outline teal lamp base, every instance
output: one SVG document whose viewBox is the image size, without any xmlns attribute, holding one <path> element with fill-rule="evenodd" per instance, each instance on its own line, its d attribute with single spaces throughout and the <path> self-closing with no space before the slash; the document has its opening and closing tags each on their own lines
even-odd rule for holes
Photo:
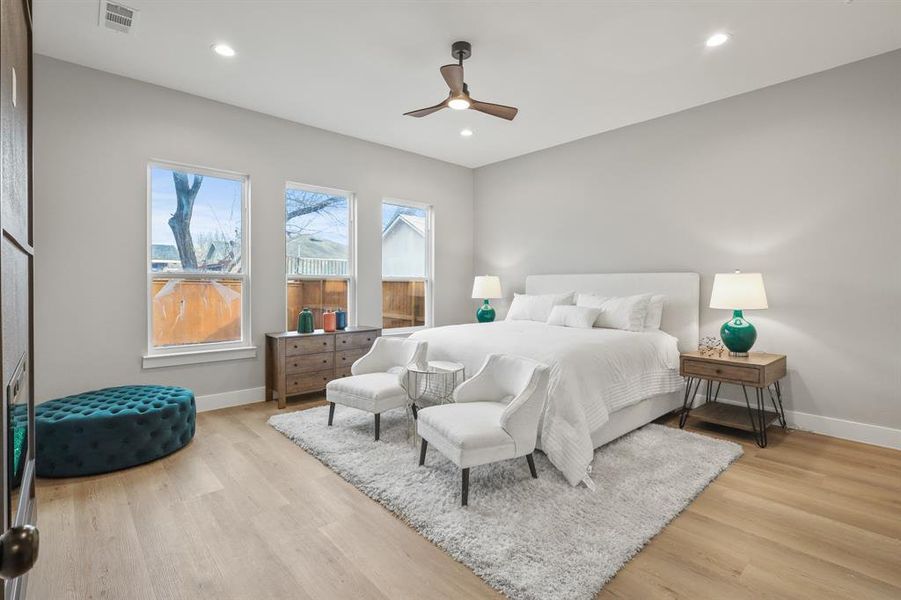
<svg viewBox="0 0 901 600">
<path fill-rule="evenodd" d="M 489 304 L 489 300 L 485 299 L 483 304 L 478 310 L 476 315 L 478 322 L 482 323 L 489 322 L 493 322 L 495 319 L 496 313 L 494 308 Z"/>
<path fill-rule="evenodd" d="M 757 336 L 756 328 L 749 322 L 744 319 L 742 310 L 734 310 L 732 319 L 723 324 L 720 330 L 721 337 L 724 344 L 729 351 L 731 356 L 748 356 L 748 352 L 752 347 L 756 340 Z"/>
</svg>

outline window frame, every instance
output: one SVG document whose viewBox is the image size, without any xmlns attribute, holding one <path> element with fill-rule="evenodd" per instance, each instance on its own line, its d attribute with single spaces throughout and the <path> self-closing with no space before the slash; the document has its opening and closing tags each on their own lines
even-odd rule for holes
<svg viewBox="0 0 901 600">
<path fill-rule="evenodd" d="M 380 227 L 379 235 L 380 251 L 383 247 L 383 236 L 384 231 L 381 219 L 382 211 L 385 204 L 424 210 L 426 214 L 425 219 L 425 265 L 426 273 L 424 277 L 387 277 L 380 271 L 380 299 L 381 295 L 382 282 L 389 281 L 420 281 L 424 282 L 425 299 L 424 303 L 425 311 L 424 325 L 406 327 L 382 328 L 383 335 L 408 335 L 418 331 L 433 327 L 434 303 L 434 295 L 433 291 L 434 283 L 434 208 L 431 204 L 401 199 L 393 197 L 383 197 L 381 202 L 379 223 Z M 384 317 L 380 315 L 381 319 L 384 326 Z M 380 259 L 380 270 L 383 268 Z"/>
<path fill-rule="evenodd" d="M 284 307 L 282 313 L 287 315 L 288 295 L 288 286 L 290 281 L 321 281 L 326 280 L 347 282 L 347 326 L 357 326 L 356 272 L 357 260 L 356 252 L 357 244 L 357 207 L 356 194 L 349 190 L 303 183 L 289 179 L 285 184 L 282 197 L 283 211 L 283 232 L 284 236 L 283 253 L 284 283 Z M 285 206 L 287 189 L 296 189 L 309 192 L 327 194 L 346 197 L 348 205 L 348 263 L 346 276 L 330 275 L 307 275 L 289 274 L 287 270 L 287 216 Z M 286 322 L 286 329 L 293 330 L 290 324 Z"/>
<path fill-rule="evenodd" d="M 152 159 L 147 161 L 146 172 L 146 253 L 145 260 L 146 282 L 146 343 L 142 367 L 149 368 L 256 357 L 256 347 L 252 345 L 251 276 L 250 238 L 251 232 L 251 180 L 249 174 L 166 160 Z M 152 270 L 152 213 L 153 205 L 152 172 L 154 168 L 185 171 L 189 173 L 242 182 L 241 233 L 241 273 L 176 271 L 156 272 Z M 241 321 L 241 339 L 224 342 L 206 342 L 160 347 L 153 346 L 153 301 L 152 297 L 153 279 L 162 275 L 168 279 L 202 279 L 206 280 L 229 279 L 241 279 L 242 310 Z"/>
</svg>

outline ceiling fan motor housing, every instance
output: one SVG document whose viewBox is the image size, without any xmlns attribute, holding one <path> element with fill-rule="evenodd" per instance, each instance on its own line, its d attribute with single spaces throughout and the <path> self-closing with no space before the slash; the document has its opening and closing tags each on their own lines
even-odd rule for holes
<svg viewBox="0 0 901 600">
<path fill-rule="evenodd" d="M 471 56 L 472 51 L 471 44 L 465 41 L 457 41 L 452 44 L 452 52 L 451 54 L 453 58 L 461 62 Z"/>
</svg>

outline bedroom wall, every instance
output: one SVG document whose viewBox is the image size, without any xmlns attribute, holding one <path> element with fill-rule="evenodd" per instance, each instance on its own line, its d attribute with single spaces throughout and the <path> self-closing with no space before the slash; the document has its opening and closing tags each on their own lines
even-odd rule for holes
<svg viewBox="0 0 901 600">
<path fill-rule="evenodd" d="M 35 57 L 35 134 L 36 344 L 36 393 L 39 400 L 109 385 L 154 383 L 188 386 L 200 396 L 251 389 L 250 393 L 218 397 L 225 402 L 263 398 L 257 388 L 264 383 L 263 333 L 284 330 L 284 184 L 288 180 L 355 191 L 358 202 L 358 311 L 360 324 L 381 324 L 381 201 L 384 196 L 433 204 L 436 224 L 435 289 L 435 323 L 446 324 L 472 320 L 468 299 L 472 283 L 472 173 L 469 169 L 45 57 Z M 142 370 L 146 336 L 146 162 L 151 157 L 250 174 L 251 186 L 252 334 L 259 348 L 257 358 L 199 365 Z"/>
<path fill-rule="evenodd" d="M 514 291 L 523 291 L 527 273 L 691 271 L 700 272 L 702 305 L 708 303 L 714 273 L 738 269 L 763 272 L 771 309 L 746 313 L 759 329 L 757 350 L 788 354 L 787 408 L 798 412 L 794 420 L 817 430 L 901 446 L 899 431 L 860 427 L 844 421 L 901 429 L 901 119 L 901 50 L 845 66 L 475 170 L 475 272 L 500 275 L 507 299 L 497 304 L 503 310 Z M 701 309 L 701 336 L 716 335 L 727 311 Z"/>
</svg>

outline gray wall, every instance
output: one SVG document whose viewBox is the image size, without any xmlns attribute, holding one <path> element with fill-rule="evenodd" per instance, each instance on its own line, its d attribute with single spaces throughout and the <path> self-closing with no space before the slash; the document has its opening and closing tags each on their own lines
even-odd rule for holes
<svg viewBox="0 0 901 600">
<path fill-rule="evenodd" d="M 897 428 L 901 423 L 901 135 L 901 50 L 850 65 L 489 166 L 475 171 L 475 272 L 500 275 L 507 297 L 523 289 L 527 273 L 558 273 L 654 271 L 696 271 L 702 274 L 702 304 L 707 304 L 714 273 L 738 269 L 763 272 L 771 309 L 746 313 L 760 331 L 756 349 L 788 354 L 789 374 L 787 407 L 802 412 Z M 728 312 L 702 308 L 702 335 L 716 335 Z"/>
<path fill-rule="evenodd" d="M 39 400 L 107 385 L 150 383 L 188 385 L 201 395 L 263 386 L 263 333 L 284 329 L 285 304 L 284 263 L 284 184 L 288 180 L 355 191 L 358 199 L 358 311 L 360 324 L 381 324 L 380 262 L 381 201 L 384 196 L 433 204 L 436 224 L 435 291 L 435 323 L 444 324 L 472 320 L 468 297 L 472 282 L 472 172 L 468 169 L 109 74 L 38 56 L 35 61 L 35 142 L 36 343 L 37 395 Z M 146 336 L 146 163 L 150 157 L 246 173 L 251 177 L 252 336 L 260 349 L 257 359 L 142 371 L 141 362 Z"/>
</svg>

